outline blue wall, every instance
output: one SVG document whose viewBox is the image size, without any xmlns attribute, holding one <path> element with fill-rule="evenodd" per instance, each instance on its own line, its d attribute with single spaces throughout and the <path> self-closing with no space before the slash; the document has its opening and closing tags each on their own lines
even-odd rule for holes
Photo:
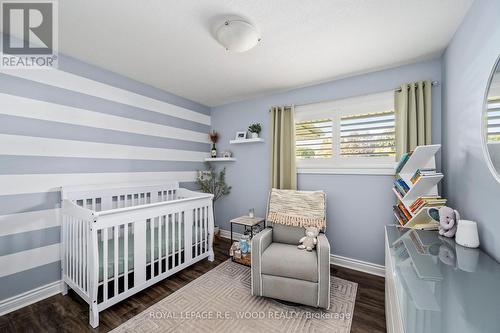
<svg viewBox="0 0 500 333">
<path fill-rule="evenodd" d="M 278 105 L 311 103 L 391 90 L 403 83 L 427 79 L 441 81 L 441 64 L 439 59 L 419 63 L 352 77 L 253 99 L 212 108 L 212 127 L 221 133 L 219 150 L 231 150 L 237 158 L 236 162 L 226 163 L 228 183 L 234 187 L 231 194 L 216 204 L 216 220 L 222 229 L 229 229 L 229 219 L 246 214 L 249 208 L 255 208 L 258 215 L 264 215 L 269 186 L 268 161 L 268 111 L 271 106 Z M 392 207 L 395 199 L 391 190 L 393 180 L 393 176 L 365 175 L 324 175 L 300 174 L 298 178 L 298 187 L 305 190 L 322 189 L 327 193 L 328 220 L 327 235 L 330 241 L 333 254 L 379 264 L 384 264 L 383 225 L 393 223 Z M 234 138 L 235 132 L 243 130 L 252 122 L 264 123 L 262 136 L 266 139 L 265 143 L 238 145 L 229 145 L 229 140 Z M 441 98 L 440 87 L 434 87 L 433 92 L 433 139 L 435 143 L 441 143 Z"/>
<path fill-rule="evenodd" d="M 479 224 L 480 239 L 482 248 L 500 262 L 500 185 L 489 171 L 482 149 L 481 132 L 481 121 L 484 98 L 490 73 L 500 52 L 500 0 L 480 0 L 474 2 L 443 56 L 443 75 L 445 83 L 443 91 L 443 141 L 444 145 L 443 164 L 446 172 L 445 193 L 453 207 L 460 211 L 462 218 L 476 220 Z"/>
<path fill-rule="evenodd" d="M 61 270 L 59 258 L 60 226 L 57 214 L 61 198 L 57 188 L 63 185 L 103 182 L 119 173 L 125 175 L 122 180 L 137 176 L 144 180 L 156 178 L 159 173 L 164 176 L 184 174 L 182 186 L 193 187 L 195 171 L 204 168 L 203 161 L 210 147 L 206 135 L 210 127 L 210 109 L 205 106 L 64 56 L 59 56 L 59 63 L 62 74 L 73 73 L 77 78 L 69 78 L 66 85 L 58 86 L 14 75 L 0 74 L 0 301 L 60 279 Z M 84 92 L 85 85 L 98 86 L 102 83 L 122 90 L 100 97 Z M 153 105 L 161 105 L 159 109 L 151 110 L 151 103 L 130 105 L 134 93 L 140 95 L 139 100 L 145 101 L 142 97 L 153 98 Z M 66 156 L 71 150 L 67 140 L 73 140 L 84 145 L 94 145 L 92 149 L 75 149 L 76 156 Z M 117 158 L 113 147 L 107 144 L 119 145 L 131 150 Z M 52 140 L 47 149 L 31 149 L 44 140 Z M 84 125 L 91 115 L 103 120 Z M 62 111 L 45 119 L 40 115 L 56 110 Z M 7 140 L 20 140 L 24 143 L 10 147 Z M 149 158 L 141 159 L 135 153 L 150 152 Z M 40 70 L 23 70 L 28 75 L 44 72 Z M 115 127 L 124 121 L 129 125 L 120 130 Z M 179 114 L 172 115 L 169 110 L 183 108 Z M 41 81 L 47 80 L 50 76 L 48 72 L 41 76 Z M 90 156 L 98 152 L 110 154 L 106 156 Z M 152 135 L 147 129 L 157 129 Z M 69 87 L 72 82 L 77 82 L 76 86 Z M 81 78 L 94 80 L 82 82 Z"/>
</svg>

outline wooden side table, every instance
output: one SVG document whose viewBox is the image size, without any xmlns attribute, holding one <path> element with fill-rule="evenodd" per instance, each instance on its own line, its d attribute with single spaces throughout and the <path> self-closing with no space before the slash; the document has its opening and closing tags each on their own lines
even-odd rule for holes
<svg viewBox="0 0 500 333">
<path fill-rule="evenodd" d="M 253 227 L 262 223 L 264 228 L 266 226 L 265 222 L 265 218 L 244 216 L 243 216 L 230 220 L 230 229 L 231 247 L 233 244 L 233 224 L 244 225 L 245 231 L 250 227 L 250 241 L 253 237 Z M 232 260 L 234 261 L 247 266 L 251 266 L 251 256 L 249 252 L 240 258 L 235 258 L 233 253 Z"/>
</svg>

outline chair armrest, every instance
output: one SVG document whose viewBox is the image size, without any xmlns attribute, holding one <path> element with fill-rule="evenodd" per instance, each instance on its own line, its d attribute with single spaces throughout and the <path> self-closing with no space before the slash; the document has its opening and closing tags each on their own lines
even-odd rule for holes
<svg viewBox="0 0 500 333">
<path fill-rule="evenodd" d="M 253 237 L 252 241 L 251 250 L 251 291 L 252 295 L 257 295 L 262 296 L 261 269 L 261 256 L 264 251 L 272 242 L 272 228 L 266 228 Z"/>
<path fill-rule="evenodd" d="M 272 233 L 273 229 L 271 228 L 266 228 L 260 232 L 252 238 L 252 254 L 254 250 L 256 250 L 261 254 L 272 242 Z"/>
<path fill-rule="evenodd" d="M 330 245 L 328 239 L 324 233 L 320 233 L 317 238 L 318 242 L 316 248 L 318 259 L 318 305 L 319 307 L 328 309 L 330 305 Z"/>
</svg>

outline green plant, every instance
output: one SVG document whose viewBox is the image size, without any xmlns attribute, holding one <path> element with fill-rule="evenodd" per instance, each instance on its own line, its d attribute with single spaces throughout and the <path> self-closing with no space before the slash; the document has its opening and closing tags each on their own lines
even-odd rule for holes
<svg viewBox="0 0 500 333">
<path fill-rule="evenodd" d="M 252 133 L 256 133 L 258 134 L 260 133 L 262 129 L 262 125 L 259 123 L 253 123 L 248 127 L 248 131 Z"/>
<path fill-rule="evenodd" d="M 231 190 L 231 186 L 228 186 L 225 181 L 225 177 L 226 171 L 224 167 L 219 173 L 212 167 L 210 163 L 206 162 L 207 170 L 202 171 L 198 171 L 198 175 L 196 179 L 196 183 L 201 191 L 205 193 L 210 193 L 214 195 L 213 202 L 215 207 L 215 202 L 220 198 L 225 195 L 229 194 Z"/>
</svg>

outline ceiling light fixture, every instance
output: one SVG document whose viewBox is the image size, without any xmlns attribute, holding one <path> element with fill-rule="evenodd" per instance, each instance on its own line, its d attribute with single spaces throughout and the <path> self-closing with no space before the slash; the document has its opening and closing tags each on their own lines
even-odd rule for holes
<svg viewBox="0 0 500 333">
<path fill-rule="evenodd" d="M 234 52 L 244 52 L 253 48 L 262 39 L 256 28 L 246 21 L 240 20 L 227 20 L 218 29 L 216 33 L 216 37 L 219 43 L 226 48 L 226 50 Z"/>
</svg>

